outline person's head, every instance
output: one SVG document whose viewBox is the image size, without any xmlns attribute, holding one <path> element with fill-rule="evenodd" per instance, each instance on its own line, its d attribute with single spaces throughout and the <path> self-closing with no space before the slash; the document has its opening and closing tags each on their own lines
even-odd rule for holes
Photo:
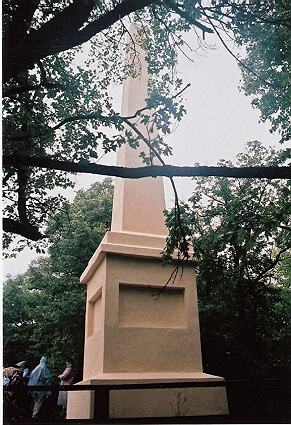
<svg viewBox="0 0 291 425">
<path fill-rule="evenodd" d="M 73 363 L 72 359 L 67 359 L 66 362 L 66 366 L 73 365 Z"/>
<path fill-rule="evenodd" d="M 42 356 L 40 362 L 40 364 L 45 364 L 46 365 L 47 360 L 45 356 Z"/>
<path fill-rule="evenodd" d="M 20 361 L 22 362 L 18 362 L 16 365 L 21 371 L 24 370 L 26 363 L 25 361 Z"/>
</svg>

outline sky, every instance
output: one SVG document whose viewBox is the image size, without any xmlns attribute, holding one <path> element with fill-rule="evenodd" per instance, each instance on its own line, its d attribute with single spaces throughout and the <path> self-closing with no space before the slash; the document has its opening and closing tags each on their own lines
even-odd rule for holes
<svg viewBox="0 0 291 425">
<path fill-rule="evenodd" d="M 248 141 L 257 140 L 267 147 L 271 145 L 280 147 L 278 134 L 269 134 L 269 123 L 259 123 L 259 111 L 251 108 L 251 99 L 238 90 L 240 79 L 240 71 L 235 60 L 222 45 L 217 44 L 213 50 L 198 54 L 192 54 L 193 63 L 181 54 L 177 71 L 186 84 L 192 84 L 185 93 L 185 105 L 187 113 L 176 129 L 166 140 L 173 150 L 173 155 L 164 160 L 168 164 L 183 166 L 191 166 L 197 162 L 201 165 L 216 165 L 220 159 L 226 159 L 235 162 L 236 155 L 244 150 L 244 146 Z M 4 260 L 3 265 L 4 276 L 8 274 L 15 276 L 19 273 L 25 272 L 30 262 L 37 257 L 37 253 L 28 248 L 17 255 L 15 259 Z M 193 181 L 189 178 L 175 178 L 176 185 L 180 199 L 187 200 L 194 190 Z M 77 175 L 75 191 L 68 192 L 69 199 L 73 199 L 76 190 L 89 188 L 93 182 L 103 180 L 104 176 Z M 167 206 L 172 207 L 173 197 L 169 181 L 165 180 L 165 193 Z M 115 165 L 115 154 L 107 154 L 99 162 L 108 165 Z M 117 106 L 121 103 L 120 88 L 115 88 L 113 92 Z M 192 42 L 190 37 L 187 41 Z"/>
</svg>

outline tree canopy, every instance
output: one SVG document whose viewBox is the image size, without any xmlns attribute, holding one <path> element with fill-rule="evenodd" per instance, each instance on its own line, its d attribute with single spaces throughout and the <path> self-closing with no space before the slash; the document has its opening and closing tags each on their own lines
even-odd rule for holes
<svg viewBox="0 0 291 425">
<path fill-rule="evenodd" d="M 155 155 L 164 163 L 163 157 L 172 153 L 163 138 L 185 114 L 182 98 L 186 86 L 176 72 L 178 52 L 187 53 L 188 46 L 183 39 L 184 33 L 194 29 L 200 46 L 207 47 L 207 37 L 212 35 L 225 44 L 224 39 L 226 35 L 247 49 L 246 59 L 238 59 L 243 71 L 243 88 L 247 94 L 256 95 L 252 103 L 261 110 L 262 119 L 272 118 L 272 129 L 281 131 L 283 141 L 289 137 L 290 113 L 290 71 L 289 67 L 290 45 L 290 4 L 282 0 L 263 2 L 223 1 L 121 0 L 98 1 L 94 0 L 35 0 L 28 3 L 19 0 L 4 0 L 3 5 L 3 96 L 3 160 L 4 218 L 5 244 L 6 248 L 16 234 L 26 238 L 29 245 L 47 238 L 46 227 L 48 218 L 62 209 L 65 201 L 54 189 L 72 187 L 71 173 L 76 171 L 113 174 L 118 171 L 122 176 L 131 177 L 130 170 L 105 169 L 98 163 L 99 147 L 105 152 L 114 150 L 127 141 L 135 148 L 141 137 L 135 126 L 135 120 L 140 119 L 159 130 L 158 138 L 144 140 Z M 127 75 L 139 74 L 139 59 L 137 43 L 145 50 L 149 74 L 147 107 L 155 111 L 150 121 L 146 110 L 137 111 L 134 117 L 123 117 L 114 109 L 109 86 L 121 83 Z M 139 24 L 137 41 L 129 35 L 129 44 L 125 44 L 129 21 Z M 276 170 L 280 177 L 290 176 L 290 168 Z M 82 51 L 88 53 L 81 63 L 78 58 Z M 151 155 L 144 154 L 145 164 L 150 164 Z M 205 172 L 215 175 L 222 170 L 212 169 Z M 130 124 L 131 131 L 122 132 L 126 124 Z M 127 50 L 129 59 L 124 64 L 124 55 Z M 153 165 L 150 172 L 161 173 Z M 135 170 L 135 177 L 142 177 L 143 168 L 140 175 Z M 250 170 L 243 170 L 245 177 Z"/>
</svg>

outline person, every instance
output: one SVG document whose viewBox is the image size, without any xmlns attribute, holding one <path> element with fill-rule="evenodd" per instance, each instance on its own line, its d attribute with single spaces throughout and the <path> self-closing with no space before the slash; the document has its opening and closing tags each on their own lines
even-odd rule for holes
<svg viewBox="0 0 291 425">
<path fill-rule="evenodd" d="M 60 381 L 60 385 L 72 385 L 74 375 L 73 370 L 73 365 L 72 361 L 68 359 L 66 362 L 66 367 L 63 373 L 57 377 L 62 381 Z M 67 391 L 60 391 L 59 394 L 58 398 L 57 405 L 63 407 L 63 409 L 66 409 L 67 405 Z"/>
<path fill-rule="evenodd" d="M 20 378 L 20 383 L 24 385 L 27 385 L 29 378 L 29 370 L 27 366 L 26 361 L 21 361 L 22 362 L 18 362 L 16 365 L 19 369 L 20 370 L 20 374 L 21 380 Z"/>
<path fill-rule="evenodd" d="M 23 361 L 16 364 L 17 368 L 15 368 L 13 369 L 13 373 L 9 380 L 8 385 L 13 386 L 18 386 L 23 384 L 23 373 L 24 369 L 25 361 Z M 16 403 L 21 396 L 20 392 L 16 393 L 12 391 L 10 392 L 9 390 L 8 394 L 13 400 Z M 10 369 L 12 368 L 7 368 Z"/>
<path fill-rule="evenodd" d="M 8 391 L 6 397 L 6 410 L 10 412 L 11 418 L 18 419 L 22 418 L 27 416 L 28 412 L 27 411 L 29 404 L 29 396 L 26 391 L 22 391 L 16 388 L 17 391 Z M 21 361 L 16 364 L 14 368 L 10 367 L 6 369 L 5 374 L 5 384 L 13 387 L 26 386 L 28 380 L 29 370 L 26 366 L 26 361 Z"/>
<path fill-rule="evenodd" d="M 39 365 L 31 372 L 27 386 L 40 385 L 51 385 L 51 376 L 46 364 L 47 361 L 46 357 L 42 356 Z M 32 418 L 37 418 L 43 403 L 44 399 L 52 394 L 51 391 L 31 391 L 31 396 L 33 397 L 34 401 L 32 416 Z"/>
<path fill-rule="evenodd" d="M 3 368 L 3 386 L 8 386 L 10 383 L 11 378 L 14 372 L 13 368 L 9 367 L 10 368 Z"/>
<path fill-rule="evenodd" d="M 17 401 L 19 393 L 12 391 L 5 391 L 4 396 L 4 400 L 3 411 L 5 420 L 10 421 L 14 421 L 19 418 L 19 407 Z M 20 378 L 20 369 L 13 367 L 8 367 L 3 369 L 3 385 L 8 386 L 14 385 L 12 386 L 18 385 Z"/>
</svg>

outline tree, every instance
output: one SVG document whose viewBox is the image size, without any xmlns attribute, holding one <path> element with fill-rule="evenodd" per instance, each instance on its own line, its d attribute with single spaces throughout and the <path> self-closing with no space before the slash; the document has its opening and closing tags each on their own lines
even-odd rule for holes
<svg viewBox="0 0 291 425">
<path fill-rule="evenodd" d="M 79 278 L 87 265 L 89 260 L 102 239 L 106 231 L 110 230 L 113 193 L 112 179 L 107 178 L 101 183 L 97 182 L 93 184 L 89 190 L 79 190 L 76 195 L 74 201 L 71 205 L 68 213 L 61 212 L 57 217 L 57 221 L 51 221 L 48 231 L 51 235 L 49 252 L 52 263 L 56 270 Z M 58 223 L 62 223 L 62 228 L 60 229 Z"/>
<path fill-rule="evenodd" d="M 15 234 L 25 237 L 29 245 L 33 246 L 48 236 L 44 233 L 47 221 L 54 211 L 61 210 L 65 201 L 63 197 L 51 191 L 56 188 L 66 188 L 73 185 L 69 172 L 83 171 L 104 173 L 110 171 L 95 163 L 98 159 L 97 148 L 100 144 L 105 152 L 116 149 L 127 140 L 135 148 L 141 137 L 135 126 L 135 120 L 140 119 L 158 128 L 160 135 L 153 141 L 145 140 L 152 152 L 161 159 L 161 164 L 165 166 L 162 156 L 172 153 L 161 136 L 170 132 L 173 124 L 181 119 L 185 112 L 181 99 L 185 88 L 175 72 L 178 51 L 187 49 L 181 35 L 194 27 L 200 44 L 205 45 L 204 36 L 214 33 L 221 39 L 221 31 L 228 33 L 242 43 L 251 38 L 249 46 L 250 53 L 256 36 L 246 35 L 242 29 L 253 25 L 266 26 L 288 32 L 290 22 L 290 11 L 283 1 L 255 2 L 231 1 L 194 2 L 186 0 L 178 3 L 170 0 L 106 1 L 85 0 L 31 1 L 28 5 L 20 0 L 5 0 L 3 4 L 4 56 L 3 79 L 4 83 L 3 120 L 4 212 L 5 247 L 9 246 Z M 109 93 L 110 83 L 121 83 L 127 75 L 139 73 L 139 59 L 136 42 L 145 49 L 150 77 L 148 107 L 155 111 L 151 123 L 146 110 L 139 111 L 132 117 L 122 117 L 114 110 Z M 124 46 L 124 36 L 127 32 L 125 18 L 140 24 L 138 41 L 131 40 L 128 46 Z M 290 82 L 285 65 L 281 74 L 285 83 L 270 90 L 270 98 L 274 90 L 284 93 L 279 99 L 285 98 Z M 284 119 L 290 104 L 280 99 L 270 113 L 277 116 L 278 111 L 285 110 L 277 119 Z M 90 52 L 84 62 L 76 65 L 75 61 L 86 41 L 90 41 Z M 124 66 L 123 57 L 125 50 L 130 52 L 130 59 Z M 281 36 L 274 30 L 271 37 L 280 44 Z M 246 64 L 246 69 L 266 84 L 264 80 Z M 131 131 L 120 133 L 126 125 L 130 125 Z M 129 177 L 128 171 L 118 169 L 120 173 Z M 259 90 L 254 83 L 250 93 Z M 145 161 L 150 162 L 151 155 L 145 154 Z M 280 61 L 276 65 L 280 76 Z M 284 59 L 288 48 L 285 43 Z M 112 166 L 110 174 L 115 174 Z M 205 171 L 212 173 L 218 170 Z"/>
<path fill-rule="evenodd" d="M 45 354 L 49 360 L 49 368 L 57 383 L 56 378 L 62 370 L 65 361 L 68 357 L 74 360 L 76 372 L 76 379 L 82 380 L 82 371 L 85 317 L 85 302 L 86 290 L 85 286 L 79 284 L 79 277 L 105 233 L 110 228 L 113 187 L 110 179 L 106 179 L 101 183 L 95 183 L 86 191 L 79 191 L 71 204 L 67 205 L 65 217 L 58 217 L 62 222 L 62 231 L 52 232 L 48 257 L 41 257 L 31 263 L 26 273 L 15 278 L 8 278 L 4 285 L 3 298 L 3 315 L 4 365 L 12 365 L 24 358 L 32 364 L 36 364 L 41 355 Z M 50 232 L 56 224 L 51 220 Z"/>
<path fill-rule="evenodd" d="M 3 362 L 5 366 L 10 366 L 14 365 L 22 359 L 26 358 L 30 348 L 30 338 L 33 333 L 34 323 L 33 310 L 37 304 L 41 306 L 39 293 L 35 291 L 30 293 L 26 290 L 25 281 L 26 283 L 25 276 L 20 275 L 13 279 L 9 278 L 4 284 L 3 289 L 3 341 L 4 355 Z"/>
<path fill-rule="evenodd" d="M 290 122 L 290 78 L 291 30 L 291 21 L 287 18 L 290 11 L 290 3 L 282 1 L 273 6 L 272 20 L 277 20 L 277 22 L 284 20 L 285 25 L 273 26 L 268 18 L 264 18 L 264 25 L 261 23 L 250 23 L 247 28 L 238 35 L 238 42 L 246 46 L 247 53 L 246 57 L 241 66 L 243 81 L 242 88 L 246 94 L 253 96 L 252 105 L 261 111 L 261 121 L 271 120 L 271 132 L 279 131 L 281 135 L 281 142 L 290 140 L 291 135 L 290 132 L 291 127 Z M 247 71 L 251 68 L 256 70 L 257 76 Z"/>
<path fill-rule="evenodd" d="M 170 230 L 167 250 L 173 249 L 186 238 L 192 246 L 194 257 L 198 262 L 198 294 L 200 314 L 202 346 L 206 370 L 210 373 L 220 373 L 227 377 L 242 378 L 282 373 L 284 364 L 290 366 L 287 349 L 290 330 L 290 278 L 286 279 L 289 262 L 285 256 L 290 254 L 290 211 L 290 182 L 249 179 L 228 179 L 223 177 L 217 178 L 197 178 L 194 193 L 187 203 L 181 205 L 181 218 L 185 232 L 181 237 L 181 242 L 177 241 L 175 228 L 176 212 L 172 211 L 168 212 L 166 222 Z M 245 153 L 238 155 L 238 162 L 240 166 L 280 164 L 285 160 L 282 152 L 264 148 L 259 142 L 249 142 Z M 165 257 L 172 252 L 165 250 Z"/>
<path fill-rule="evenodd" d="M 281 143 L 290 139 L 290 35 L 291 23 L 290 14 L 291 10 L 289 2 L 281 0 L 279 1 L 253 2 L 233 1 L 214 1 L 202 8 L 205 18 L 222 43 L 231 55 L 235 56 L 226 43 L 222 35 L 230 30 L 238 46 L 244 46 L 246 50 L 246 57 L 235 57 L 242 72 L 242 89 L 246 95 L 252 95 L 252 105 L 261 111 L 261 121 L 271 120 L 271 133 L 278 130 L 281 134 Z M 213 25 L 213 18 L 218 23 Z"/>
</svg>

